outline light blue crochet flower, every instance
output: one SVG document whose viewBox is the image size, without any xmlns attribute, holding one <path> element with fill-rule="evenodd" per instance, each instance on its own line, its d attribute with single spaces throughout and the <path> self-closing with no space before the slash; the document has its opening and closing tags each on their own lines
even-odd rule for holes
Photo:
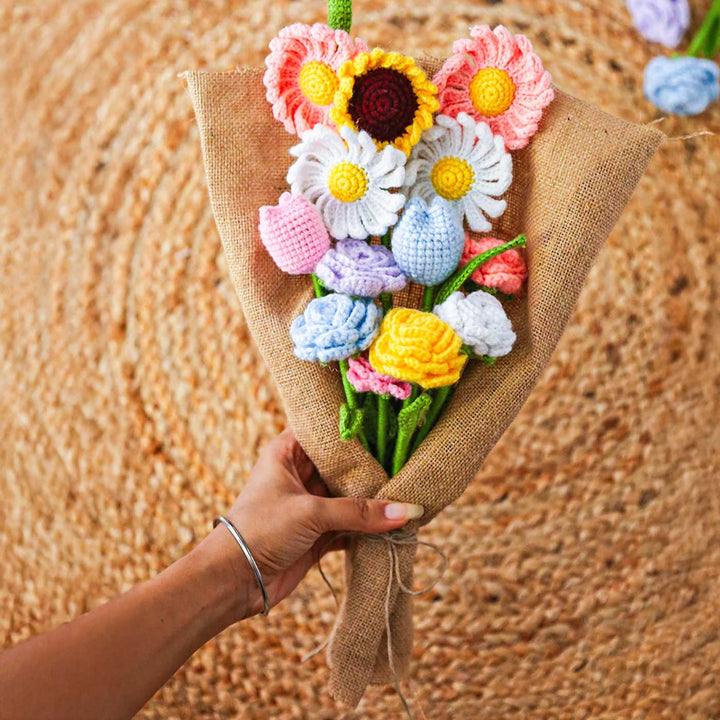
<svg viewBox="0 0 720 720">
<path fill-rule="evenodd" d="M 699 115 L 720 95 L 720 69 L 713 61 L 689 56 L 670 58 L 659 56 L 650 61 L 646 67 L 644 78 L 644 91 L 646 98 L 652 102 L 661 110 L 668 113 L 683 116 Z"/>
<path fill-rule="evenodd" d="M 457 267 L 463 251 L 465 238 L 461 215 L 454 204 L 436 195 L 429 206 L 419 196 L 408 201 L 402 216 L 395 228 L 392 237 L 392 251 L 398 265 L 413 282 L 427 286 L 435 285 L 446 279 Z"/>
<path fill-rule="evenodd" d="M 311 300 L 303 314 L 295 319 L 291 325 L 290 336 L 295 346 L 294 351 L 298 358 L 309 361 L 329 362 L 343 360 L 369 347 L 378 332 L 381 318 L 381 310 L 370 298 L 354 299 L 344 294 L 331 294 Z"/>
</svg>

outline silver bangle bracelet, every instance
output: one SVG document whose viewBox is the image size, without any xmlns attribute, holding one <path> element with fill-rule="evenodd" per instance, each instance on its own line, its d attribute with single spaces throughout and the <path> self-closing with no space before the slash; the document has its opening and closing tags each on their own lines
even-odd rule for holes
<svg viewBox="0 0 720 720">
<path fill-rule="evenodd" d="M 213 528 L 217 527 L 221 523 L 225 526 L 239 545 L 251 568 L 261 592 L 264 606 L 263 615 L 267 616 L 270 610 L 270 606 L 268 597 L 261 573 L 255 560 L 249 548 L 244 539 L 233 523 L 224 516 L 219 516 L 214 519 L 213 524 Z"/>
</svg>

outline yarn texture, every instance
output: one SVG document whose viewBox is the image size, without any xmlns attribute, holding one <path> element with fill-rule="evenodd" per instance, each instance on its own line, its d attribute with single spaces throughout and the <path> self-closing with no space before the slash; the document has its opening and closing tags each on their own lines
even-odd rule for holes
<svg viewBox="0 0 720 720">
<path fill-rule="evenodd" d="M 370 348 L 369 357 L 370 364 L 378 372 L 404 381 L 416 383 L 426 389 L 451 385 L 457 382 L 468 358 L 461 353 L 462 341 L 449 325 L 435 315 L 408 308 L 397 308 L 390 311 L 383 320 L 379 335 Z"/>
<path fill-rule="evenodd" d="M 513 35 L 502 25 L 493 30 L 487 26 L 471 27 L 471 39 L 459 39 L 453 45 L 453 55 L 449 57 L 432 80 L 437 86 L 441 113 L 454 117 L 463 112 L 472 116 L 475 120 L 487 122 L 494 133 L 502 135 L 507 149 L 514 150 L 524 147 L 536 132 L 544 110 L 554 97 L 549 73 L 545 71 L 539 58 L 533 51 L 530 41 L 524 35 Z"/>
<path fill-rule="evenodd" d="M 645 68 L 644 79 L 644 93 L 647 99 L 664 112 L 682 116 L 691 116 L 700 114 L 720 96 L 720 68 L 711 60 L 693 57 L 679 57 L 669 58 L 660 56 L 651 60 Z"/>
<path fill-rule="evenodd" d="M 380 148 L 390 144 L 408 154 L 413 146 L 419 141 L 423 131 L 432 125 L 433 113 L 438 110 L 437 89 L 427 78 L 423 70 L 418 67 L 413 59 L 395 52 L 386 52 L 377 47 L 370 52 L 361 53 L 344 63 L 338 70 L 339 84 L 330 118 L 338 125 L 368 132 Z"/>
<path fill-rule="evenodd" d="M 315 362 L 327 362 L 344 360 L 369 347 L 378 332 L 381 315 L 380 309 L 370 299 L 354 299 L 342 294 L 330 294 L 323 297 L 313 299 L 308 305 L 304 313 L 293 321 L 290 330 L 290 335 L 293 342 L 295 355 L 300 359 Z"/>
<path fill-rule="evenodd" d="M 337 239 L 364 239 L 371 235 L 381 235 L 397 222 L 398 214 L 405 202 L 404 194 L 389 192 L 402 186 L 404 180 L 406 157 L 402 151 L 390 146 L 378 149 L 369 134 L 363 131 L 357 132 L 348 127 L 340 127 L 340 135 L 326 126 L 318 125 L 303 134 L 301 142 L 290 149 L 291 154 L 298 158 L 287 173 L 287 180 L 294 194 L 302 194 L 317 207 L 331 236 Z"/>
<path fill-rule="evenodd" d="M 262 206 L 259 210 L 259 230 L 262 241 L 271 256 L 280 269 L 289 274 L 305 274 L 313 272 L 316 265 L 330 247 L 330 239 L 328 233 L 316 208 L 302 195 L 294 195 L 286 192 L 281 195 L 277 206 Z"/>
<path fill-rule="evenodd" d="M 486 261 L 471 274 L 470 278 L 479 285 L 496 289 L 505 294 L 514 295 L 519 293 L 527 276 L 527 267 L 521 254 L 516 250 L 510 249 L 493 258 Z M 490 237 L 478 239 L 471 237 L 468 232 L 465 240 L 465 244 L 460 263 L 462 267 L 472 259 L 492 248 L 502 245 L 503 241 Z"/>
<path fill-rule="evenodd" d="M 377 372 L 373 368 L 368 359 L 363 356 L 348 359 L 347 378 L 357 392 L 371 392 L 380 395 L 389 395 L 400 400 L 404 400 L 410 396 L 412 388 L 411 384 Z"/>
<path fill-rule="evenodd" d="M 270 43 L 270 52 L 265 61 L 267 68 L 263 78 L 267 100 L 271 103 L 274 117 L 283 123 L 288 132 L 300 135 L 317 124 L 328 124 L 330 120 L 330 108 L 339 84 L 337 73 L 339 66 L 359 53 L 367 51 L 367 45 L 361 40 L 352 38 L 342 30 L 335 30 L 323 24 L 310 25 L 296 23 L 282 29 Z"/>
<path fill-rule="evenodd" d="M 510 352 L 516 339 L 511 322 L 507 316 L 501 302 L 491 294 L 480 290 L 466 296 L 461 292 L 455 292 L 443 303 L 435 307 L 433 312 L 453 329 L 466 345 L 470 346 L 477 355 L 496 357 L 504 356 Z"/>
<path fill-rule="evenodd" d="M 430 286 L 438 284 L 447 278 L 457 267 L 463 251 L 465 237 L 461 217 L 454 204 L 436 196 L 429 206 L 422 198 L 413 198 L 407 202 L 404 212 L 393 232 L 392 239 L 392 251 L 398 265 L 411 281 L 421 285 Z"/>
<path fill-rule="evenodd" d="M 370 245 L 362 240 L 346 239 L 338 242 L 335 247 L 328 250 L 315 268 L 315 273 L 328 288 L 336 292 L 365 297 L 376 297 L 382 293 L 396 293 L 407 285 L 407 279 L 395 260 L 389 249 L 381 245 Z"/>
<path fill-rule="evenodd" d="M 645 38 L 653 42 L 657 42 L 672 48 L 676 47 L 682 39 L 690 24 L 690 8 L 687 0 L 626 0 L 626 5 L 632 17 L 635 27 Z"/>
<path fill-rule="evenodd" d="M 435 125 L 424 133 L 421 142 L 413 149 L 407 164 L 403 191 L 410 196 L 419 196 L 429 203 L 437 196 L 454 202 L 461 215 L 466 218 L 470 228 L 477 232 L 485 232 L 492 229 L 487 217 L 498 218 L 506 210 L 506 202 L 500 198 L 512 184 L 512 157 L 506 150 L 503 138 L 499 135 L 494 135 L 486 123 L 476 121 L 466 113 L 458 113 L 457 118 L 442 115 L 436 116 Z"/>
</svg>

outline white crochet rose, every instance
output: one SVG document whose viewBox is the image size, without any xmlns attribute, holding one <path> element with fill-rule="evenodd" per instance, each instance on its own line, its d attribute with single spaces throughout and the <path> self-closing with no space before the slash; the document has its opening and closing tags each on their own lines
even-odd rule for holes
<svg viewBox="0 0 720 720">
<path fill-rule="evenodd" d="M 504 356 L 510 352 L 516 339 L 511 322 L 498 298 L 482 290 L 466 295 L 461 292 L 455 292 L 433 310 L 434 314 L 449 325 L 453 329 L 466 345 L 470 346 L 476 354 L 492 357 Z"/>
</svg>

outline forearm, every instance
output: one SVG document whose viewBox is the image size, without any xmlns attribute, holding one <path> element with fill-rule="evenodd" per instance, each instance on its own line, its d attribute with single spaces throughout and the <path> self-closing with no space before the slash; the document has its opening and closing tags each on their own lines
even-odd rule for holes
<svg viewBox="0 0 720 720">
<path fill-rule="evenodd" d="M 247 602 L 241 596 L 253 583 L 246 578 L 231 537 L 217 530 L 188 555 L 156 577 L 114 600 L 75 620 L 0 655 L 0 695 L 3 707 L 2 717 L 14 720 L 106 718 L 110 720 L 131 718 L 144 704 L 200 646 L 230 624 L 244 615 Z"/>
</svg>

